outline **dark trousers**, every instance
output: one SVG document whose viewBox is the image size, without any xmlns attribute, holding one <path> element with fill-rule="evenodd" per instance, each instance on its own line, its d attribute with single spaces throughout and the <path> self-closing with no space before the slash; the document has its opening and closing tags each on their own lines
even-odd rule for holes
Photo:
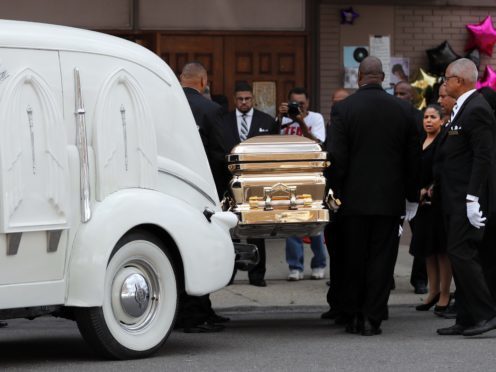
<svg viewBox="0 0 496 372">
<path fill-rule="evenodd" d="M 453 271 L 453 275 L 456 286 L 456 301 L 458 309 L 457 318 L 457 323 L 466 326 L 470 326 L 482 320 L 490 319 L 496 315 L 496 306 L 488 289 L 479 259 L 479 249 L 481 245 L 484 229 L 477 229 L 471 225 L 465 215 L 447 215 L 445 219 L 447 231 L 447 252 L 450 259 Z"/>
<path fill-rule="evenodd" d="M 179 303 L 176 324 L 176 328 L 190 328 L 205 323 L 208 319 L 210 317 L 215 314 L 210 301 L 209 294 L 202 296 L 192 296 L 183 292 L 179 297 Z"/>
<path fill-rule="evenodd" d="M 342 221 L 344 243 L 343 258 L 344 263 L 341 308 L 346 314 L 353 315 L 360 314 L 373 321 L 381 323 L 387 313 L 387 304 L 389 297 L 392 277 L 398 250 L 398 242 L 399 216 L 343 216 Z"/>
<path fill-rule="evenodd" d="M 414 256 L 412 267 L 410 280 L 410 284 L 414 287 L 415 287 L 420 284 L 422 284 L 426 285 L 428 281 L 427 274 L 425 258 L 424 257 Z"/>
<path fill-rule="evenodd" d="M 428 281 L 426 265 L 425 257 L 414 256 L 411 272 L 410 280 L 410 284 L 414 287 L 420 284 L 426 285 Z M 410 221 L 410 229 L 413 231 L 412 223 Z"/>
<path fill-rule="evenodd" d="M 265 239 L 247 239 L 247 243 L 256 245 L 258 249 L 259 255 L 259 262 L 255 267 L 248 271 L 249 282 L 255 282 L 259 281 L 264 280 L 265 275 L 266 271 L 266 258 Z"/>
<path fill-rule="evenodd" d="M 259 255 L 259 262 L 252 269 L 248 271 L 249 282 L 255 282 L 259 281 L 264 280 L 266 271 L 266 258 L 265 239 L 247 239 L 247 244 L 253 244 L 257 246 Z M 231 276 L 230 284 L 232 284 L 237 272 L 237 268 L 234 268 L 232 278 Z M 234 242 L 239 242 L 239 239 L 233 239 Z"/>
<path fill-rule="evenodd" d="M 487 219 L 482 244 L 480 248 L 480 259 L 482 266 L 483 273 L 490 292 L 494 300 L 496 301 L 496 216 L 492 216 Z"/>
<path fill-rule="evenodd" d="M 327 294 L 327 301 L 331 309 L 336 310 L 340 310 L 341 289 L 343 280 L 343 271 L 344 267 L 343 262 L 343 243 L 342 221 L 337 213 L 333 218 L 332 222 L 327 225 L 324 231 L 326 245 L 329 256 L 330 280 L 330 285 Z"/>
</svg>

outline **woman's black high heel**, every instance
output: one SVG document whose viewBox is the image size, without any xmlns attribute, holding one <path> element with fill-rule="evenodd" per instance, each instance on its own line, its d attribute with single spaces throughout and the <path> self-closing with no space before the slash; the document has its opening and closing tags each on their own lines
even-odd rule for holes
<svg viewBox="0 0 496 372">
<path fill-rule="evenodd" d="M 427 311 L 438 302 L 440 297 L 440 293 L 437 293 L 430 302 L 426 303 L 416 306 L 416 310 L 419 311 Z"/>
<path fill-rule="evenodd" d="M 439 313 L 443 313 L 449 306 L 451 301 L 451 294 L 450 296 L 447 305 L 443 306 L 437 305 L 434 307 L 434 311 L 436 314 L 437 316 Z"/>
</svg>

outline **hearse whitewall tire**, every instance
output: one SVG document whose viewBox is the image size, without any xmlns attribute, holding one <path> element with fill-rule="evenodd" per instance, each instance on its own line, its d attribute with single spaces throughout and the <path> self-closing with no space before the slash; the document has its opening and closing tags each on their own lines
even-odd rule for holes
<svg viewBox="0 0 496 372">
<path fill-rule="evenodd" d="M 108 263 L 104 286 L 104 299 L 102 307 L 76 309 L 76 317 L 79 328 L 84 338 L 103 356 L 119 359 L 138 358 L 148 356 L 160 348 L 171 332 L 177 307 L 178 294 L 175 271 L 166 249 L 161 242 L 152 235 L 144 232 L 132 232 L 121 239 L 114 249 Z"/>
</svg>

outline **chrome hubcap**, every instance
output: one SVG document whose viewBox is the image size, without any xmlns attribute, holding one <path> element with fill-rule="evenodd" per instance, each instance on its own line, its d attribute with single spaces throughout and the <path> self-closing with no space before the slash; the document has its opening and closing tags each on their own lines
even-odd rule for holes
<svg viewBox="0 0 496 372">
<path fill-rule="evenodd" d="M 135 273 L 128 276 L 123 282 L 121 290 L 120 298 L 122 309 L 129 315 L 133 317 L 139 317 L 143 315 L 148 307 L 150 296 L 149 286 L 145 278 L 139 274 Z"/>
</svg>

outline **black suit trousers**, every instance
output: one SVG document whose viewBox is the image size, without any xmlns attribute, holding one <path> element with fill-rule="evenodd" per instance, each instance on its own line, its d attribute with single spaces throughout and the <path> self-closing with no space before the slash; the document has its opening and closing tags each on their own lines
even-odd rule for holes
<svg viewBox="0 0 496 372">
<path fill-rule="evenodd" d="M 247 243 L 256 245 L 258 249 L 259 255 L 259 261 L 257 265 L 248 271 L 249 282 L 255 282 L 259 281 L 264 280 L 265 275 L 266 271 L 266 258 L 265 239 L 247 239 Z"/>
<path fill-rule="evenodd" d="M 480 251 L 480 256 L 483 272 L 492 297 L 496 302 L 496 216 L 490 216 L 486 222 L 486 225 L 484 233 L 483 242 Z"/>
<path fill-rule="evenodd" d="M 456 298 L 458 310 L 457 323 L 466 326 L 470 326 L 482 320 L 490 319 L 496 315 L 496 306 L 488 289 L 479 259 L 479 249 L 481 246 L 484 229 L 477 229 L 471 225 L 465 215 L 460 215 L 454 214 L 445 216 L 447 231 L 447 253 L 450 259 L 457 291 L 456 292 Z"/>
<path fill-rule="evenodd" d="M 398 248 L 399 216 L 383 216 L 363 215 L 361 216 L 342 216 L 342 222 L 344 245 L 343 258 L 345 267 L 343 271 L 342 296 L 341 310 L 348 314 L 361 314 L 365 317 L 377 322 L 383 321 L 387 313 L 387 304 L 389 297 L 391 284 Z"/>
<path fill-rule="evenodd" d="M 333 220 L 326 227 L 324 231 L 327 250 L 329 255 L 330 281 L 330 285 L 327 294 L 327 301 L 330 307 L 334 310 L 340 310 L 340 304 L 342 293 L 344 264 L 343 263 L 344 242 L 343 241 L 342 220 L 340 214 L 333 215 Z"/>
</svg>

